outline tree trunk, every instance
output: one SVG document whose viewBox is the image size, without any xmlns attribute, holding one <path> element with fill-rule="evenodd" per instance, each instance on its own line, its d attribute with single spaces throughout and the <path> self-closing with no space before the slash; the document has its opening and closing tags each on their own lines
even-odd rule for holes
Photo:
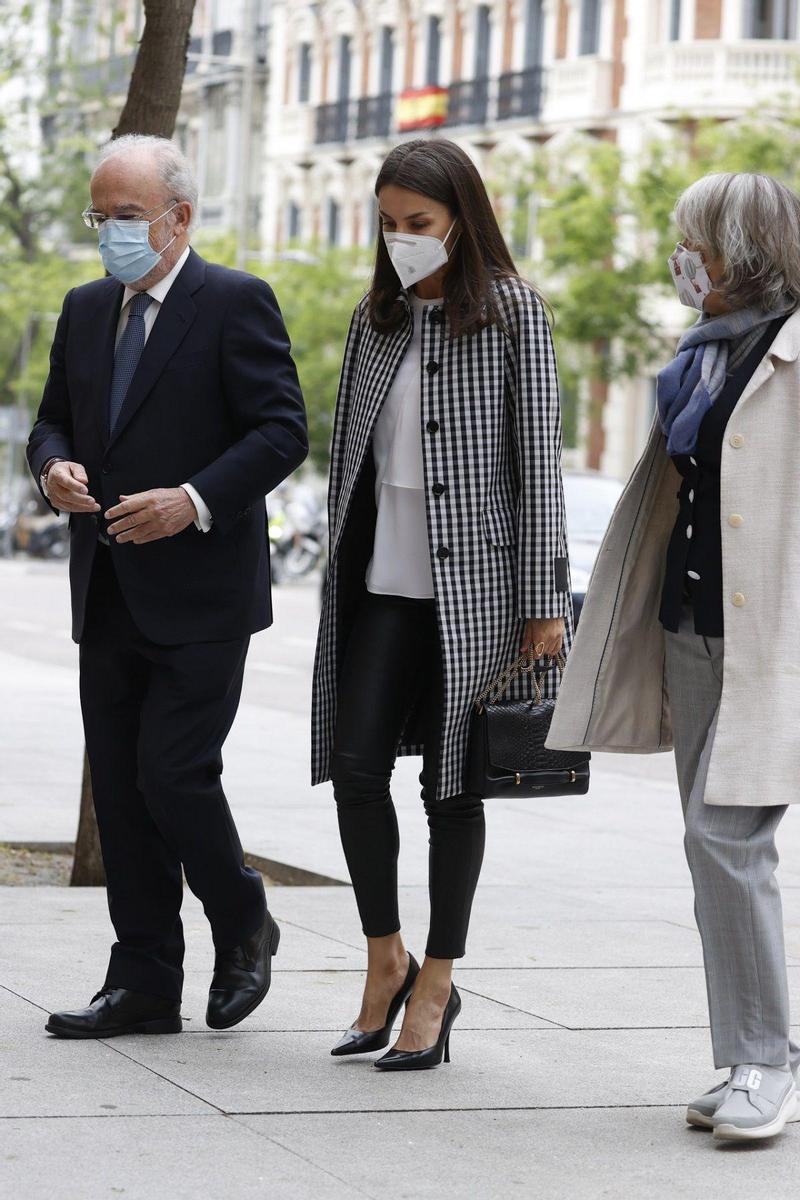
<svg viewBox="0 0 800 1200">
<path fill-rule="evenodd" d="M 135 133 L 172 137 L 180 103 L 190 29 L 196 0 L 144 0 L 145 24 L 124 107 L 119 122 L 112 135 L 116 138 L 128 133 Z M 105 884 L 105 874 L 100 849 L 88 760 L 85 753 L 79 819 L 71 880 L 71 886 L 101 886 Z"/>
<path fill-rule="evenodd" d="M 156 135 L 168 138 L 172 136 L 179 107 L 195 0 L 144 0 L 145 24 L 126 99 L 120 119 L 112 134 L 114 138 L 133 133 Z"/>
<path fill-rule="evenodd" d="M 608 397 L 608 382 L 601 372 L 609 351 L 608 343 L 604 340 L 598 340 L 593 345 L 594 359 L 599 371 L 589 379 L 589 413 L 586 466 L 594 470 L 601 470 L 605 443 L 604 417 L 606 404 Z"/>
<path fill-rule="evenodd" d="M 98 830 L 94 810 L 88 757 L 84 751 L 80 814 L 72 871 L 69 886 L 103 886 L 105 882 L 105 875 L 100 846 Z"/>
</svg>

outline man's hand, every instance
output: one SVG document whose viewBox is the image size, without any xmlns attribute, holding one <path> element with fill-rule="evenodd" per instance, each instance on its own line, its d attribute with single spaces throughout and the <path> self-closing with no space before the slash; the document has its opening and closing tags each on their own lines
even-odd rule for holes
<svg viewBox="0 0 800 1200">
<path fill-rule="evenodd" d="M 88 492 L 88 478 L 86 470 L 81 464 L 68 461 L 58 461 L 51 466 L 46 476 L 47 496 L 52 506 L 59 511 L 71 513 L 97 513 L 101 507 Z"/>
<path fill-rule="evenodd" d="M 539 658 L 545 655 L 556 656 L 562 649 L 565 630 L 565 623 L 563 617 L 543 619 L 529 619 L 526 624 L 520 650 L 527 651 L 529 647 L 533 647 L 535 657 Z"/>
<path fill-rule="evenodd" d="M 108 533 L 116 538 L 118 543 L 129 542 L 140 544 L 176 535 L 191 524 L 197 517 L 195 506 L 185 490 L 180 487 L 155 489 L 129 496 L 120 496 L 120 503 L 105 512 L 106 519 L 114 522 L 108 526 Z"/>
</svg>

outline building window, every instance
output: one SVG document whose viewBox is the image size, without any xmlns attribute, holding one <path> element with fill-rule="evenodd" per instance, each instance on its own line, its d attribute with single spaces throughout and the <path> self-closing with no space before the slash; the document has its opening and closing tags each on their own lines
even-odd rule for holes
<svg viewBox="0 0 800 1200">
<path fill-rule="evenodd" d="M 745 36 L 753 38 L 790 40 L 795 38 L 797 31 L 798 0 L 746 0 Z"/>
<path fill-rule="evenodd" d="M 528 69 L 542 64 L 544 23 L 543 0 L 528 0 L 525 31 L 524 58 L 524 67 Z"/>
<path fill-rule="evenodd" d="M 601 4 L 601 0 L 581 0 L 580 16 L 579 47 L 579 55 L 595 55 L 599 53 Z"/>
<path fill-rule="evenodd" d="M 287 216 L 287 230 L 288 240 L 292 241 L 297 240 L 301 237 L 301 210 L 298 204 L 294 201 L 289 201 Z"/>
<path fill-rule="evenodd" d="M 339 244 L 340 232 L 340 205 L 333 199 L 329 197 L 327 209 L 327 241 L 330 246 L 336 246 Z"/>
<path fill-rule="evenodd" d="M 441 45 L 441 19 L 437 16 L 430 16 L 428 20 L 426 73 L 425 83 L 430 86 L 439 86 L 439 76 Z"/>
<path fill-rule="evenodd" d="M 391 94 L 393 87 L 394 63 L 394 31 L 391 27 L 383 26 L 381 30 L 379 93 L 383 95 Z"/>
<path fill-rule="evenodd" d="M 342 35 L 339 40 L 339 60 L 338 93 L 339 100 L 347 100 L 350 94 L 351 53 L 351 37 L 347 35 Z"/>
<path fill-rule="evenodd" d="M 682 6 L 682 0 L 670 0 L 669 25 L 669 41 L 680 41 Z"/>
<path fill-rule="evenodd" d="M 305 42 L 299 45 L 298 84 L 298 102 L 306 103 L 310 100 L 312 46 Z"/>
<path fill-rule="evenodd" d="M 474 79 L 486 79 L 489 74 L 491 26 L 490 21 L 490 6 L 481 4 L 476 8 Z"/>
</svg>

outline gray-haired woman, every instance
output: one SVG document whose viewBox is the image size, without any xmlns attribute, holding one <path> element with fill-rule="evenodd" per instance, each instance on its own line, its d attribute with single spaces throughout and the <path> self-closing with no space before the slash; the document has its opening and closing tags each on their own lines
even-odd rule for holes
<svg viewBox="0 0 800 1200">
<path fill-rule="evenodd" d="M 695 890 L 695 910 L 703 946 L 715 1066 L 730 1071 L 727 1079 L 689 1106 L 686 1119 L 722 1138 L 755 1139 L 777 1135 L 800 1110 L 794 1078 L 800 1053 L 791 1036 L 775 832 L 788 804 L 800 802 L 800 470 L 800 198 L 774 178 L 751 174 L 716 174 L 700 179 L 679 199 L 675 218 L 683 238 L 669 264 L 682 300 L 702 310 L 700 318 L 680 339 L 676 357 L 658 376 L 658 411 L 647 447 L 618 505 L 595 568 L 551 729 L 548 746 L 645 753 L 674 748 L 686 825 L 685 847 Z"/>
</svg>

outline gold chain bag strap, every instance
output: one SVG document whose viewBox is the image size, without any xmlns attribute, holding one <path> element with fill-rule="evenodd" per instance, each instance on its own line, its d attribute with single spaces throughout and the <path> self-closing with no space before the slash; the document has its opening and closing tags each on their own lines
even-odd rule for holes
<svg viewBox="0 0 800 1200">
<path fill-rule="evenodd" d="M 553 750 L 545 748 L 556 701 L 543 697 L 543 680 L 549 665 L 537 672 L 532 647 L 489 683 L 475 700 L 471 716 L 465 776 L 466 789 L 487 799 L 524 796 L 539 797 L 587 794 L 589 786 L 589 753 Z M 532 699 L 514 700 L 504 699 L 512 683 L 525 674 L 532 678 L 534 695 Z M 562 654 L 554 659 L 561 677 L 566 664 Z"/>
</svg>

